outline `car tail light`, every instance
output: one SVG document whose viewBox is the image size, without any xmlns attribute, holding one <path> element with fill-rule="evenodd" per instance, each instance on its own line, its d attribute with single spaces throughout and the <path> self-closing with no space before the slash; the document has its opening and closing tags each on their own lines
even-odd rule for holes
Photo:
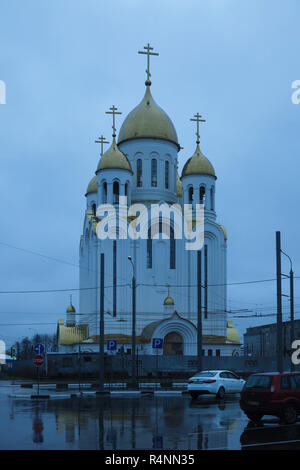
<svg viewBox="0 0 300 470">
<path fill-rule="evenodd" d="M 212 383 L 216 382 L 216 380 L 204 380 L 203 383 Z"/>
<path fill-rule="evenodd" d="M 193 380 L 188 380 L 187 383 L 194 383 Z"/>
</svg>

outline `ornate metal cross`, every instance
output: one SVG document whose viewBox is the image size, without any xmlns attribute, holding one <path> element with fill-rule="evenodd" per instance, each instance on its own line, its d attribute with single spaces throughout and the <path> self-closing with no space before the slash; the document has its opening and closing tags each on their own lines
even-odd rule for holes
<svg viewBox="0 0 300 470">
<path fill-rule="evenodd" d="M 110 109 L 110 111 L 107 111 L 106 114 L 112 114 L 113 116 L 113 124 L 112 129 L 113 127 L 113 132 L 112 136 L 115 137 L 116 137 L 115 119 L 115 115 L 118 114 L 122 114 L 121 112 L 117 112 L 117 110 L 118 108 L 113 105 Z"/>
<path fill-rule="evenodd" d="M 100 143 L 101 145 L 101 149 L 100 156 L 104 155 L 103 154 L 103 145 L 105 144 L 109 144 L 109 142 L 105 140 L 105 136 L 104 138 L 102 134 L 101 137 L 97 138 L 100 140 L 95 140 L 95 143 Z"/>
<path fill-rule="evenodd" d="M 196 143 L 199 144 L 200 142 L 199 125 L 200 122 L 206 122 L 206 120 L 202 119 L 199 118 L 203 117 L 197 112 L 198 113 L 194 115 L 194 118 L 192 118 L 189 120 L 197 122 L 197 131 L 196 133 L 197 139 Z"/>
<path fill-rule="evenodd" d="M 150 46 L 149 42 L 146 47 L 145 45 L 144 48 L 147 51 L 138 51 L 139 54 L 143 54 L 147 55 L 147 67 L 146 71 L 147 75 L 146 85 L 151 85 L 150 76 L 151 78 L 150 67 L 150 55 L 157 56 L 159 55 L 159 53 L 151 52 L 154 48 Z"/>
</svg>

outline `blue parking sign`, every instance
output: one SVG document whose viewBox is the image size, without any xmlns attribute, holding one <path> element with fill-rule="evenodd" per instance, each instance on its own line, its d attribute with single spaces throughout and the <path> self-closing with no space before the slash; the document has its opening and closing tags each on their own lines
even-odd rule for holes
<svg viewBox="0 0 300 470">
<path fill-rule="evenodd" d="M 152 341 L 152 348 L 155 349 L 162 349 L 163 345 L 163 339 L 159 338 L 153 338 Z"/>
<path fill-rule="evenodd" d="M 108 340 L 107 343 L 107 350 L 114 351 L 117 349 L 117 341 L 115 340 Z"/>
</svg>

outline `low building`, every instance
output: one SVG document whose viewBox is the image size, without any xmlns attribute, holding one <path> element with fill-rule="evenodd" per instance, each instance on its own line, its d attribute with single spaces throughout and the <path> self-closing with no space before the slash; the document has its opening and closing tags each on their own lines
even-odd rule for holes
<svg viewBox="0 0 300 470">
<path fill-rule="evenodd" d="M 244 335 L 244 355 L 249 356 L 257 356 L 270 357 L 276 355 L 277 339 L 277 324 L 275 323 L 270 324 L 247 328 L 246 332 Z M 284 356 L 289 356 L 291 351 L 291 321 L 283 322 L 282 327 L 282 331 L 283 337 L 282 341 L 283 347 L 283 352 Z M 300 320 L 294 320 L 294 340 L 300 338 Z"/>
</svg>

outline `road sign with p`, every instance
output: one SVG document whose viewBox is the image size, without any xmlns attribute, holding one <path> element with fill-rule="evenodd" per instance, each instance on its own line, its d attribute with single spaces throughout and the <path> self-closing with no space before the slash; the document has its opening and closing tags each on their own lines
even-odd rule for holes
<svg viewBox="0 0 300 470">
<path fill-rule="evenodd" d="M 108 340 L 107 343 L 107 350 L 111 351 L 115 351 L 117 348 L 117 341 L 115 340 Z"/>
<path fill-rule="evenodd" d="M 153 338 L 152 341 L 152 348 L 155 349 L 162 349 L 163 345 L 163 339 L 159 338 Z"/>
</svg>

